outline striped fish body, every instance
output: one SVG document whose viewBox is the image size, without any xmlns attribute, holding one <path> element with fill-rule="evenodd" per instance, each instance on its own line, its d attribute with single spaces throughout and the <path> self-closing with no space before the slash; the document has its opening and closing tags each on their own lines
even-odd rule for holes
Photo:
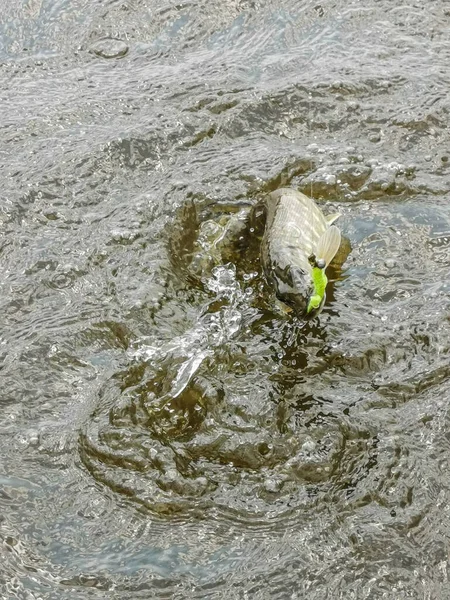
<svg viewBox="0 0 450 600">
<path fill-rule="evenodd" d="M 312 272 L 312 266 L 309 259 L 311 255 L 324 260 L 327 266 L 339 248 L 340 240 L 340 233 L 336 226 L 330 226 L 340 215 L 333 215 L 326 217 L 312 199 L 293 189 L 283 188 L 270 193 L 263 202 L 263 211 L 265 215 L 265 226 L 261 246 L 261 262 L 267 281 L 275 290 L 278 299 L 292 307 L 298 315 L 303 317 L 307 315 L 309 301 L 314 291 Z M 309 317 L 319 313 L 326 298 L 324 296 L 319 307 L 307 316 Z"/>
</svg>

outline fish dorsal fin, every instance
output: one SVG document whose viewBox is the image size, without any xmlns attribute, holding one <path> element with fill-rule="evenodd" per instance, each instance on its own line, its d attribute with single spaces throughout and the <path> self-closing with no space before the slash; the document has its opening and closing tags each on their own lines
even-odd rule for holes
<svg viewBox="0 0 450 600">
<path fill-rule="evenodd" d="M 341 235 L 340 230 L 332 224 L 319 239 L 316 247 L 314 253 L 317 259 L 324 259 L 327 267 L 332 260 L 340 247 L 341 239 Z"/>
<path fill-rule="evenodd" d="M 331 214 L 327 215 L 326 214 L 325 219 L 328 225 L 332 225 L 341 215 L 340 213 L 333 213 Z"/>
</svg>

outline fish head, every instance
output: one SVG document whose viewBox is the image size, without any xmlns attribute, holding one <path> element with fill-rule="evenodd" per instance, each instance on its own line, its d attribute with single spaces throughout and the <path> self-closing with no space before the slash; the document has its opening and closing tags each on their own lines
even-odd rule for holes
<svg viewBox="0 0 450 600">
<path fill-rule="evenodd" d="M 315 289 L 312 278 L 310 273 L 296 266 L 289 265 L 282 270 L 278 269 L 275 274 L 274 283 L 277 298 L 290 307 L 300 319 L 309 319 L 318 315 L 321 311 L 325 302 L 325 294 L 318 296 Z"/>
</svg>

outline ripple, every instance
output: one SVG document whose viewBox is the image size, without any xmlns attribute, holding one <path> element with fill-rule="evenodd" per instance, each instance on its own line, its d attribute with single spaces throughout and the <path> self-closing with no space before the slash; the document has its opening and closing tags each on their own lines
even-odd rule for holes
<svg viewBox="0 0 450 600">
<path fill-rule="evenodd" d="M 1 463 L 5 472 L 0 479 L 0 582 L 4 597 L 81 598 L 107 595 L 112 598 L 308 598 L 442 598 L 448 593 L 449 476 L 449 276 L 448 17 L 440 2 L 405 6 L 383 1 L 347 2 L 238 1 L 222 3 L 200 0 L 174 3 L 61 1 L 16 3 L 2 24 L 2 85 L 0 246 L 1 256 Z M 340 225 L 353 248 L 342 268 L 334 270 L 324 313 L 307 327 L 276 311 L 259 267 L 257 235 L 253 247 L 241 246 L 245 210 L 265 193 L 290 184 L 342 213 Z"/>
<path fill-rule="evenodd" d="M 164 396 L 166 374 L 162 373 L 157 378 L 127 388 L 125 382 L 132 373 L 125 373 L 109 385 L 102 393 L 109 396 L 108 404 L 87 426 L 80 438 L 80 451 L 83 462 L 93 476 L 115 490 L 130 496 L 150 510 L 162 515 L 177 512 L 195 514 L 207 518 L 207 510 L 237 511 L 241 518 L 250 519 L 260 518 L 269 507 L 272 514 L 281 514 L 296 504 L 297 486 L 327 482 L 332 474 L 343 447 L 343 433 L 332 423 L 307 429 L 294 422 L 284 424 L 285 434 L 276 429 L 275 407 L 268 409 L 253 423 L 251 416 L 251 398 L 242 398 L 236 403 L 237 398 L 199 374 L 176 398 Z M 301 492 L 297 501 L 305 502 Z"/>
</svg>

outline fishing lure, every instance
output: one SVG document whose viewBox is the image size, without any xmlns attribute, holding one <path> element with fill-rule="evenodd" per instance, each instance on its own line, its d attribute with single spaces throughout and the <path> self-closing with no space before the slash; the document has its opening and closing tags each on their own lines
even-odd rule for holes
<svg viewBox="0 0 450 600">
<path fill-rule="evenodd" d="M 309 258 L 312 269 L 313 292 L 309 299 L 307 310 L 307 315 L 313 310 L 318 309 L 325 297 L 325 292 L 328 281 L 325 271 L 326 263 L 325 259 L 317 259 L 313 253 Z"/>
</svg>

